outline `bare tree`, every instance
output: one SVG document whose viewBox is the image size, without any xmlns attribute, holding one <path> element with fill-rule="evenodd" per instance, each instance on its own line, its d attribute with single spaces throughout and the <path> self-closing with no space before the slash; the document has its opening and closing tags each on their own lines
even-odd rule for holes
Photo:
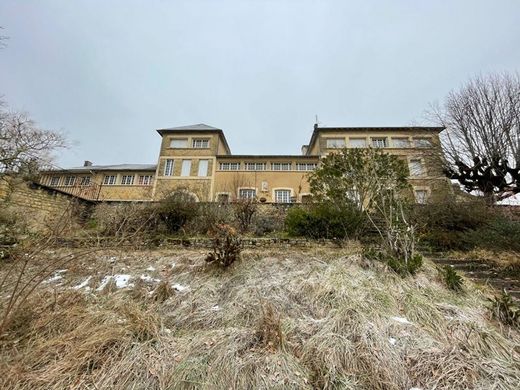
<svg viewBox="0 0 520 390">
<path fill-rule="evenodd" d="M 447 165 L 445 171 L 449 178 L 458 180 L 468 192 L 477 191 L 484 195 L 490 204 L 520 193 L 520 78 L 518 74 L 491 74 L 470 79 L 460 90 L 450 92 L 443 105 L 433 105 L 428 112 L 430 119 L 446 128 L 441 137 Z"/>
<path fill-rule="evenodd" d="M 54 131 L 39 128 L 26 114 L 7 110 L 4 105 L 0 107 L 0 176 L 9 173 L 17 173 L 29 170 L 32 174 L 40 166 L 46 162 L 50 162 L 52 152 L 67 145 L 64 136 Z"/>
</svg>

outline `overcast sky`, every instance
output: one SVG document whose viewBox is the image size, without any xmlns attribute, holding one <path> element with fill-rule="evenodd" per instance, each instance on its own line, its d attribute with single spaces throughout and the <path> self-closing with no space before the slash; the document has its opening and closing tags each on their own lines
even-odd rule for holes
<svg viewBox="0 0 520 390">
<path fill-rule="evenodd" d="M 234 154 L 299 154 L 301 145 L 309 142 L 316 114 L 322 126 L 398 126 L 420 121 L 429 103 L 442 100 L 447 93 L 475 74 L 497 71 L 518 71 L 520 66 L 520 0 L 406 1 L 282 1 L 150 1 L 42 1 L 0 0 L 0 26 L 4 27 L 2 34 L 10 37 L 7 47 L 0 51 L 0 92 L 12 108 L 28 111 L 42 127 L 63 130 L 75 144 L 57 157 L 59 165 L 65 167 L 81 165 L 86 158 L 97 164 L 128 163 L 156 163 L 161 138 L 154 129 L 200 123 L 204 123 L 223 129 Z"/>
</svg>

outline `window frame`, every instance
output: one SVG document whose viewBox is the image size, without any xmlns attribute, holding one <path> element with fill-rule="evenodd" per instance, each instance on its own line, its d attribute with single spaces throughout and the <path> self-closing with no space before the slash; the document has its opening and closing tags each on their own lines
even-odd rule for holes
<svg viewBox="0 0 520 390">
<path fill-rule="evenodd" d="M 249 171 L 263 171 L 267 170 L 267 163 L 265 162 L 245 162 L 244 165 L 244 170 Z M 259 170 L 259 166 L 261 167 Z"/>
<path fill-rule="evenodd" d="M 105 174 L 103 178 L 103 185 L 116 185 L 117 177 L 119 175 L 109 175 Z"/>
<path fill-rule="evenodd" d="M 318 164 L 319 163 L 307 163 L 297 162 L 295 167 L 297 171 L 312 171 L 316 169 Z M 312 166 L 312 169 L 309 169 L 309 166 Z M 300 169 L 303 167 L 305 167 L 305 169 Z"/>
<path fill-rule="evenodd" d="M 256 199 L 257 197 L 257 190 L 256 188 L 248 187 L 239 187 L 238 190 L 238 199 L 243 199 L 241 200 L 248 199 Z M 245 196 L 247 197 L 242 196 L 242 191 L 252 191 L 252 196 Z"/>
<path fill-rule="evenodd" d="M 61 176 L 51 176 L 50 179 L 50 186 L 59 186 L 61 180 Z M 56 179 L 56 183 L 55 181 Z"/>
<path fill-rule="evenodd" d="M 371 137 L 371 146 L 374 148 L 387 148 L 388 146 L 388 137 Z M 377 145 L 378 141 L 383 141 L 383 146 L 379 146 Z"/>
<path fill-rule="evenodd" d="M 339 138 L 326 138 L 326 149 L 342 149 L 346 147 L 346 143 L 345 138 L 337 137 Z M 333 141 L 339 141 L 343 144 L 340 146 L 331 145 Z M 330 145 L 329 142 L 329 140 L 330 141 Z"/>
<path fill-rule="evenodd" d="M 183 177 L 189 177 L 191 176 L 192 160 L 190 159 L 183 159 L 181 163 L 181 171 L 180 176 Z M 186 167 L 188 167 L 187 169 L 187 173 L 186 171 Z"/>
<path fill-rule="evenodd" d="M 64 176 L 63 186 L 65 186 L 70 187 L 75 185 L 76 181 L 76 176 L 74 175 Z"/>
<path fill-rule="evenodd" d="M 271 162 L 271 170 L 274 171 L 291 171 L 292 169 L 292 162 Z M 287 169 L 283 169 L 284 165 L 285 165 L 289 168 Z M 278 168 L 275 168 L 275 166 L 279 166 L 279 170 Z"/>
<path fill-rule="evenodd" d="M 187 138 L 171 138 L 170 141 L 170 145 L 169 147 L 173 149 L 188 149 L 189 147 L 189 139 Z M 174 142 L 179 142 L 181 141 L 185 141 L 185 146 L 173 146 Z"/>
<path fill-rule="evenodd" d="M 208 177 L 209 175 L 209 160 L 207 159 L 199 159 L 198 163 L 197 172 L 197 176 L 200 177 Z M 205 163 L 205 171 L 203 175 L 201 175 L 201 167 L 204 165 L 200 163 Z"/>
<path fill-rule="evenodd" d="M 414 137 L 413 140 L 413 146 L 416 148 L 424 149 L 426 148 L 430 148 L 433 146 L 432 137 Z M 428 143 L 426 144 L 420 144 L 421 140 L 422 142 L 426 141 Z"/>
<path fill-rule="evenodd" d="M 92 177 L 90 176 L 82 176 L 80 181 L 80 185 L 83 186 L 88 186 L 90 185 L 92 181 Z"/>
<path fill-rule="evenodd" d="M 427 204 L 429 200 L 430 194 L 430 189 L 425 187 L 413 187 L 415 203 L 420 204 Z M 418 195 L 419 192 L 424 193 L 424 198 L 419 198 Z"/>
<path fill-rule="evenodd" d="M 241 163 L 239 162 L 219 162 L 219 170 L 222 171 L 239 171 L 241 168 Z M 222 167 L 227 166 L 230 168 L 225 169 Z M 232 169 L 233 166 L 236 166 L 236 169 Z"/>
<path fill-rule="evenodd" d="M 138 185 L 148 186 L 153 184 L 153 175 L 139 175 L 138 178 Z"/>
<path fill-rule="evenodd" d="M 293 190 L 289 188 L 277 188 L 273 189 L 273 199 L 274 203 L 292 203 L 291 200 L 291 199 L 293 195 Z M 286 194 L 288 193 L 287 200 L 288 201 L 279 200 L 278 198 L 278 194 L 282 192 Z"/>
<path fill-rule="evenodd" d="M 121 175 L 121 185 L 134 185 L 135 175 Z"/>
<path fill-rule="evenodd" d="M 192 138 L 192 140 L 191 145 L 192 149 L 209 149 L 210 147 L 210 139 L 208 138 Z M 197 146 L 197 143 L 201 142 L 201 146 Z M 207 146 L 202 146 L 204 144 Z"/>
<path fill-rule="evenodd" d="M 350 137 L 349 140 L 349 144 L 350 148 L 367 148 L 367 138 L 365 137 Z M 358 146 L 353 143 L 353 141 L 363 141 L 363 145 L 362 146 Z"/>
<path fill-rule="evenodd" d="M 175 161 L 174 159 L 165 159 L 165 163 L 164 167 L 163 176 L 167 176 L 169 177 L 173 176 L 174 173 Z M 171 164 L 171 165 L 168 164 L 172 163 Z"/>
<path fill-rule="evenodd" d="M 424 162 L 422 158 L 417 158 L 413 157 L 408 160 L 408 167 L 410 175 L 410 177 L 423 177 L 427 175 L 426 168 Z M 412 170 L 412 165 L 414 162 L 418 162 L 420 167 L 420 171 L 419 172 L 413 169 Z"/>
<path fill-rule="evenodd" d="M 410 148 L 412 144 L 409 138 L 407 137 L 392 137 L 391 140 L 393 149 L 394 148 L 398 148 L 405 149 Z M 405 141 L 406 143 L 406 145 L 404 146 L 400 146 L 396 145 L 396 141 Z"/>
</svg>

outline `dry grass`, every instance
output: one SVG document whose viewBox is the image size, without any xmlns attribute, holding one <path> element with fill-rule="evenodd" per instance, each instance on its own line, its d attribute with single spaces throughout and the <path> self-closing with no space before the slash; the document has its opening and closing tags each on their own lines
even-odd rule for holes
<svg viewBox="0 0 520 390">
<path fill-rule="evenodd" d="M 500 268 L 504 268 L 509 266 L 520 267 L 520 253 L 505 251 L 491 251 L 483 249 L 476 249 L 469 251 L 454 251 L 449 254 L 452 258 L 463 260 L 474 260 L 484 262 L 496 266 Z"/>
<path fill-rule="evenodd" d="M 444 288 L 433 264 L 429 263 L 414 278 L 402 279 L 381 264 L 368 262 L 347 248 L 333 250 L 329 248 L 301 251 L 283 249 L 244 251 L 241 260 L 225 270 L 206 266 L 204 262 L 205 251 L 109 252 L 83 260 L 64 273 L 61 285 L 45 283 L 24 310 L 17 313 L 0 347 L 0 387 L 7 389 L 291 389 L 409 389 L 415 386 L 424 389 L 515 389 L 520 387 L 520 335 L 516 330 L 499 326 L 490 319 L 485 299 L 488 293 L 468 282 L 465 295 L 458 295 Z M 113 284 L 97 291 L 103 276 L 117 274 L 133 274 L 132 286 L 120 288 Z M 72 289 L 88 277 L 90 289 Z"/>
</svg>

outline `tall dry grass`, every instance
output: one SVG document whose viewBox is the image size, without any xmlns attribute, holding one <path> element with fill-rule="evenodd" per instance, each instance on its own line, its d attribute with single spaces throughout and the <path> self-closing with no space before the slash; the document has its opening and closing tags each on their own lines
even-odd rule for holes
<svg viewBox="0 0 520 390">
<path fill-rule="evenodd" d="M 45 284 L 31 299 L 2 340 L 0 366 L 0 388 L 10 389 L 407 389 L 418 387 L 424 389 L 515 389 L 520 387 L 520 334 L 516 331 L 493 322 L 485 305 L 486 292 L 468 282 L 465 294 L 456 294 L 443 287 L 435 267 L 428 262 L 417 276 L 403 279 L 381 264 L 368 261 L 347 250 L 316 249 L 304 251 L 282 249 L 245 251 L 241 260 L 225 270 L 205 265 L 203 251 L 167 251 L 120 253 L 116 265 L 106 266 L 106 259 L 113 254 L 95 255 L 80 269 L 67 273 L 68 283 L 53 289 Z M 90 273 L 97 284 L 107 272 L 124 271 L 138 277 L 149 264 L 155 268 L 154 275 L 161 283 L 137 283 L 131 288 L 97 292 L 95 283 L 89 293 L 69 288 Z M 170 288 L 178 284 L 187 288 Z"/>
</svg>

